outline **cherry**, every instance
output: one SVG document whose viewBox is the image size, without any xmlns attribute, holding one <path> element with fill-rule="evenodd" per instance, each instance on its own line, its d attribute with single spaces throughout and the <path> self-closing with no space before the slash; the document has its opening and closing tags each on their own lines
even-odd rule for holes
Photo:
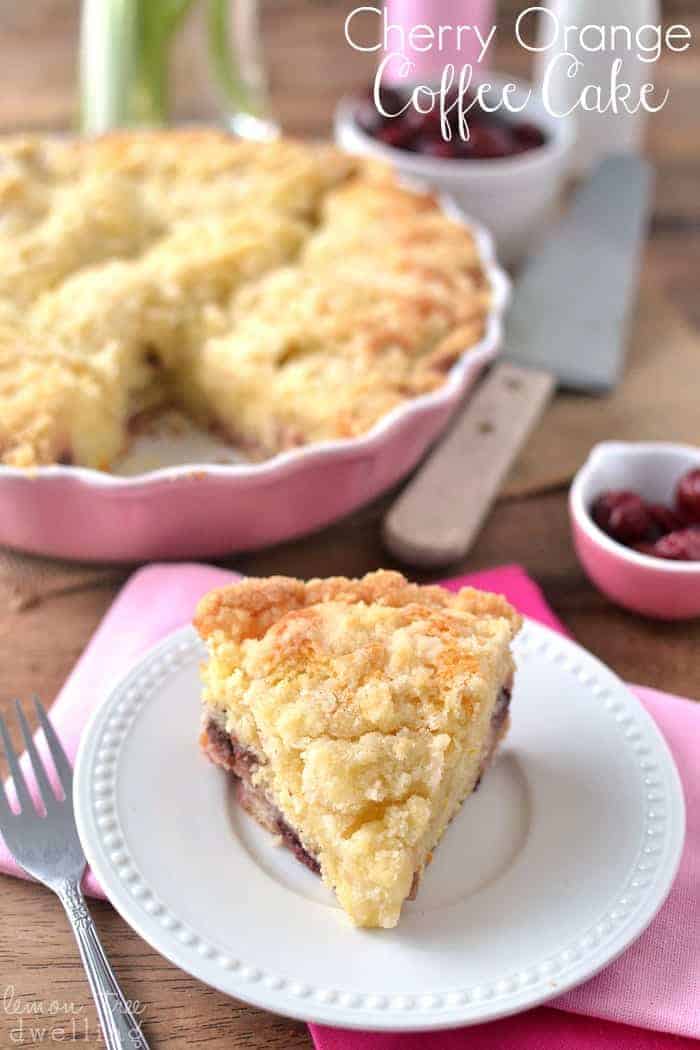
<svg viewBox="0 0 700 1050">
<path fill-rule="evenodd" d="M 403 149 L 410 149 L 417 136 L 417 129 L 412 123 L 398 119 L 386 124 L 377 131 L 375 137 L 380 141 L 392 147 Z"/>
<path fill-rule="evenodd" d="M 445 140 L 443 136 L 442 119 L 439 107 L 436 105 L 430 112 L 423 114 L 418 114 L 421 132 L 425 142 L 431 140 L 443 142 Z"/>
<path fill-rule="evenodd" d="M 603 493 L 597 498 L 592 507 L 592 517 L 596 524 L 606 533 L 611 533 L 611 521 L 613 512 L 626 504 L 631 503 L 637 505 L 643 503 L 637 493 L 626 490 L 612 490 Z"/>
<path fill-rule="evenodd" d="M 622 543 L 630 544 L 646 540 L 654 535 L 653 521 L 640 497 L 633 501 L 628 501 L 619 505 L 610 514 L 609 535 Z"/>
<path fill-rule="evenodd" d="M 412 107 L 402 113 L 407 100 L 400 90 L 382 84 L 379 94 L 380 104 L 383 112 L 377 108 L 373 91 L 363 100 L 359 102 L 355 114 L 355 118 L 360 127 L 367 133 L 377 138 L 385 138 L 382 134 L 383 129 L 387 127 L 395 127 L 405 121 L 410 121 L 413 127 L 417 127 L 420 116 Z M 390 133 L 389 138 L 393 138 L 396 133 Z M 391 115 L 384 117 L 384 112 Z"/>
<path fill-rule="evenodd" d="M 639 542 L 632 545 L 633 549 L 639 553 L 649 556 L 656 557 L 657 555 L 655 542 L 644 541 L 643 542 Z"/>
<path fill-rule="evenodd" d="M 648 503 L 646 506 L 648 512 L 652 519 L 660 537 L 683 528 L 684 522 L 676 512 L 671 508 L 663 504 L 656 504 Z"/>
<path fill-rule="evenodd" d="M 454 141 L 446 141 L 443 139 L 435 140 L 421 137 L 417 139 L 414 147 L 416 151 L 425 155 L 445 159 L 457 159 L 458 153 Z"/>
<path fill-rule="evenodd" d="M 529 150 L 542 147 L 546 141 L 546 137 L 540 128 L 533 124 L 528 122 L 515 124 L 511 127 L 513 136 L 521 150 Z"/>
<path fill-rule="evenodd" d="M 677 488 L 676 499 L 678 511 L 685 522 L 700 524 L 700 468 L 689 472 L 680 481 Z"/>
<path fill-rule="evenodd" d="M 654 546 L 656 556 L 665 559 L 680 561 L 700 561 L 700 529 L 689 528 L 673 532 L 659 539 Z"/>
<path fill-rule="evenodd" d="M 610 537 L 642 554 L 667 560 L 686 561 L 700 561 L 700 515 L 696 523 L 688 524 L 689 514 L 697 512 L 694 500 L 700 497 L 700 469 L 685 476 L 678 486 L 678 510 L 662 504 L 646 503 L 637 493 L 626 490 L 613 490 L 602 493 L 595 501 L 591 509 L 591 515 L 596 524 Z"/>
<path fill-rule="evenodd" d="M 470 156 L 476 159 L 490 159 L 503 158 L 513 154 L 513 142 L 509 133 L 503 128 L 482 124 L 472 123 L 470 130 L 470 140 L 463 144 L 463 151 L 465 156 Z"/>
</svg>

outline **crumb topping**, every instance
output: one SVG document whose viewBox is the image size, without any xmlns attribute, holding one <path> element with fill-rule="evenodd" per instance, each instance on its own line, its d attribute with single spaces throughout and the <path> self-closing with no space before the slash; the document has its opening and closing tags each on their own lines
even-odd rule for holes
<svg viewBox="0 0 700 1050">
<path fill-rule="evenodd" d="M 201 424 L 211 426 L 258 458 L 305 442 L 361 434 L 400 402 L 440 386 L 456 357 L 482 337 L 491 297 L 474 239 L 466 229 L 445 217 L 432 197 L 402 189 L 384 168 L 326 147 L 283 140 L 268 144 L 241 142 L 214 131 L 123 132 L 83 143 L 36 137 L 0 139 L 0 462 L 22 466 L 55 462 L 67 456 L 76 464 L 108 469 L 129 444 L 129 420 L 144 410 L 175 405 Z"/>
</svg>

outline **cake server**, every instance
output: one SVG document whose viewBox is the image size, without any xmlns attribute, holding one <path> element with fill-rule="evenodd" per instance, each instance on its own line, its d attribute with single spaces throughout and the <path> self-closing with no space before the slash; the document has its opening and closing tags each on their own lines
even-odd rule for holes
<svg viewBox="0 0 700 1050">
<path fill-rule="evenodd" d="M 540 418 L 557 386 L 590 394 L 603 394 L 613 389 L 622 373 L 628 321 L 637 288 L 641 255 L 648 228 L 652 182 L 652 166 L 640 157 L 621 155 L 607 158 L 579 190 L 572 207 L 540 250 L 526 265 L 514 291 L 504 337 L 504 362 L 494 366 L 440 444 L 403 491 L 386 516 L 383 531 L 385 543 L 396 557 L 410 564 L 431 567 L 456 561 L 467 553 L 529 433 Z"/>
</svg>

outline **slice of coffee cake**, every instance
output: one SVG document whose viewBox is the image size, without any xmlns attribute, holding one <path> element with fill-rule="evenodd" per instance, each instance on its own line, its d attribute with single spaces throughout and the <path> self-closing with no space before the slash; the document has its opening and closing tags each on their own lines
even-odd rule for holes
<svg viewBox="0 0 700 1050">
<path fill-rule="evenodd" d="M 360 926 L 395 927 L 404 901 L 414 894 L 431 853 L 462 802 L 474 789 L 507 728 L 514 666 L 509 645 L 521 622 L 504 598 L 466 588 L 454 595 L 439 587 L 411 585 L 397 572 L 375 572 L 360 580 L 337 578 L 304 582 L 288 578 L 248 579 L 208 594 L 199 604 L 195 624 L 210 651 L 204 674 L 202 746 L 207 756 L 239 778 L 239 801 L 333 889 L 352 922 Z"/>
</svg>

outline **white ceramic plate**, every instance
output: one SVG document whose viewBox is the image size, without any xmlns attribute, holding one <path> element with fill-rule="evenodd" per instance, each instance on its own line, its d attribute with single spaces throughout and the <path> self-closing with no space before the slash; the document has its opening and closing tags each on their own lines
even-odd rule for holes
<svg viewBox="0 0 700 1050">
<path fill-rule="evenodd" d="M 594 974 L 626 948 L 645 929 L 667 895 L 679 863 L 684 833 L 684 805 L 678 774 L 661 735 L 634 696 L 609 670 L 575 644 L 529 621 L 517 642 L 518 673 L 513 704 L 513 727 L 505 748 L 476 795 L 468 800 L 442 840 L 415 902 L 406 905 L 399 927 L 391 931 L 359 931 L 351 927 L 319 880 L 279 847 L 234 802 L 228 777 L 207 763 L 197 750 L 201 645 L 190 627 L 171 635 L 127 675 L 96 712 L 83 738 L 76 769 L 75 798 L 79 829 L 87 856 L 113 905 L 140 935 L 182 969 L 228 994 L 277 1013 L 337 1026 L 395 1030 L 439 1029 L 493 1019 L 547 1000 Z"/>
<path fill-rule="evenodd" d="M 409 473 L 444 429 L 454 411 L 500 348 L 503 318 L 511 283 L 496 261 L 492 238 L 483 228 L 469 220 L 448 201 L 441 202 L 446 213 L 472 230 L 494 295 L 483 341 L 463 353 L 439 389 L 401 404 L 378 421 L 368 433 L 355 438 L 322 442 L 287 451 L 261 463 L 231 462 L 233 452 L 199 433 L 187 431 L 179 438 L 144 439 L 114 474 L 75 466 L 51 465 L 30 472 L 0 465 L 0 546 L 67 559 L 129 562 L 162 559 L 205 558 L 266 546 L 316 530 L 368 503 Z"/>
</svg>

